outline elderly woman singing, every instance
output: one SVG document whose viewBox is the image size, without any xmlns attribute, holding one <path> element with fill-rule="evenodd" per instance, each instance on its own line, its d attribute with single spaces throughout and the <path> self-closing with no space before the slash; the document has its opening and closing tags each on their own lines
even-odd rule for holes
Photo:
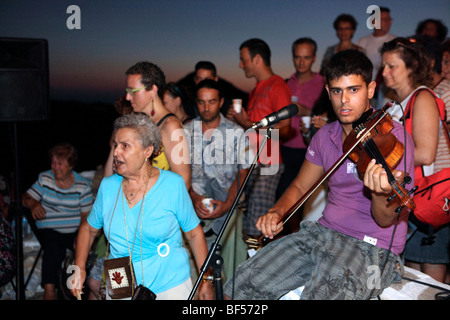
<svg viewBox="0 0 450 320">
<path fill-rule="evenodd" d="M 187 299 L 192 289 L 191 274 L 188 253 L 182 245 L 182 229 L 194 253 L 196 263 L 199 270 L 207 254 L 207 247 L 202 228 L 196 215 L 182 176 L 172 172 L 161 170 L 151 165 L 152 152 L 158 149 L 161 142 L 160 130 L 145 114 L 129 114 L 115 120 L 113 133 L 115 174 L 103 179 L 92 210 L 85 223 L 80 226 L 75 262 L 80 269 L 81 275 L 71 293 L 78 296 L 81 284 L 86 278 L 85 265 L 89 250 L 99 229 L 103 228 L 109 243 L 107 259 L 105 263 L 105 274 L 107 282 L 107 299 L 136 297 L 137 287 L 151 290 L 156 295 L 156 299 L 166 300 Z M 213 298 L 212 285 L 205 282 L 199 290 L 200 300 Z"/>
</svg>

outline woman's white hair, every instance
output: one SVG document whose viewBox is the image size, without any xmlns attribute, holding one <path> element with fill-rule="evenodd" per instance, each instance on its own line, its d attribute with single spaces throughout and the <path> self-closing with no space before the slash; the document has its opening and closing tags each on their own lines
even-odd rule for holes
<svg viewBox="0 0 450 320">
<path fill-rule="evenodd" d="M 115 136 L 117 130 L 124 128 L 128 128 L 136 130 L 139 136 L 139 139 L 144 148 L 151 146 L 155 147 L 154 148 L 154 153 L 158 150 L 161 144 L 161 134 L 159 129 L 150 118 L 146 115 L 142 113 L 130 113 L 132 114 L 127 114 L 120 117 L 115 120 L 114 125 L 113 136 Z"/>
</svg>

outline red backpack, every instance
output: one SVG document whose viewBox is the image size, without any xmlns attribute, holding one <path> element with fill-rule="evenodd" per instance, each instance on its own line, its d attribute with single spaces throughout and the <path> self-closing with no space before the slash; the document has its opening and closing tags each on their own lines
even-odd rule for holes
<svg viewBox="0 0 450 320">
<path fill-rule="evenodd" d="M 414 195 L 414 200 L 416 207 L 412 213 L 413 216 L 422 223 L 430 225 L 435 229 L 438 229 L 446 224 L 450 223 L 450 168 L 443 169 L 431 175 L 424 177 L 422 165 L 415 168 L 415 183 L 418 188 Z M 433 91 L 427 88 L 423 88 L 416 91 L 409 100 L 405 110 L 404 123 L 407 131 L 412 137 L 412 121 L 414 101 L 418 93 L 424 90 L 428 90 L 434 97 L 439 109 L 440 118 L 445 132 L 448 139 L 448 144 L 450 149 L 450 135 L 445 122 L 445 104 Z"/>
</svg>

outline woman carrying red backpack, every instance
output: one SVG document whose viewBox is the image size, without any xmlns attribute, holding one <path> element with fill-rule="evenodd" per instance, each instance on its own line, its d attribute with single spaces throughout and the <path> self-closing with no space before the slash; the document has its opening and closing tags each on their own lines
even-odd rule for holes
<svg viewBox="0 0 450 320">
<path fill-rule="evenodd" d="M 430 176 L 437 173 L 433 166 L 438 152 L 446 151 L 441 148 L 447 148 L 447 154 L 449 146 L 445 144 L 439 144 L 439 136 L 446 134 L 442 122 L 444 115 L 444 103 L 430 89 L 433 85 L 431 74 L 431 65 L 430 60 L 423 46 L 415 39 L 397 38 L 384 44 L 381 51 L 383 64 L 383 76 L 386 86 L 394 90 L 400 102 L 392 111 L 393 118 L 404 123 L 406 131 L 413 137 L 415 148 L 415 169 L 416 185 L 420 184 L 421 177 Z M 424 204 L 419 194 L 420 186 L 414 197 L 416 208 L 410 219 L 410 224 L 415 230 L 406 243 L 404 254 L 406 265 L 423 272 L 444 283 L 447 269 L 447 265 L 450 261 L 448 246 L 450 241 L 450 224 L 438 227 L 427 224 L 427 228 L 422 228 L 424 224 L 418 218 L 417 213 L 423 210 L 428 204 Z M 450 178 L 450 169 L 443 169 L 445 174 Z M 436 204 L 438 200 L 434 200 L 429 204 Z M 448 211 L 447 207 L 447 211 L 443 211 L 444 217 Z"/>
</svg>

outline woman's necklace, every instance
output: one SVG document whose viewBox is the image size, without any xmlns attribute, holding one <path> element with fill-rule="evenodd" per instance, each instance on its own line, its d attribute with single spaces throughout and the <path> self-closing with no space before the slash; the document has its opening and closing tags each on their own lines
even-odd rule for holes
<svg viewBox="0 0 450 320">
<path fill-rule="evenodd" d="M 142 280 L 142 284 L 144 284 L 143 266 L 142 261 L 142 220 L 145 198 L 145 192 L 143 193 L 141 205 L 137 219 L 137 222 L 131 250 L 130 249 L 128 239 L 126 212 L 124 202 L 123 200 L 124 221 L 125 223 L 125 229 L 127 245 L 128 250 L 130 259 L 130 265 L 132 269 L 132 279 L 133 283 L 132 288 L 132 295 L 134 295 L 134 287 L 138 285 L 137 284 L 135 279 L 134 270 L 132 262 L 132 255 L 134 248 L 135 240 L 137 232 L 138 226 L 139 228 L 140 237 L 141 255 L 141 260 Z M 147 186 L 151 176 L 151 167 L 150 169 L 150 174 L 145 184 L 146 188 Z"/>
<path fill-rule="evenodd" d="M 144 187 L 147 187 L 147 185 L 152 173 L 152 169 L 150 166 L 150 171 L 149 175 L 147 179 L 147 182 L 143 182 L 141 186 L 138 191 L 134 193 L 132 192 L 128 193 L 130 194 L 128 195 L 124 192 L 125 197 L 127 202 L 129 205 L 130 206 L 132 206 L 132 203 L 133 201 L 139 193 L 140 194 L 143 191 Z"/>
<path fill-rule="evenodd" d="M 136 193 L 130 192 L 129 195 L 125 194 L 125 197 L 127 202 L 131 207 L 132 202 L 136 197 L 139 193 L 141 193 L 145 185 L 143 182 L 140 188 Z"/>
</svg>

